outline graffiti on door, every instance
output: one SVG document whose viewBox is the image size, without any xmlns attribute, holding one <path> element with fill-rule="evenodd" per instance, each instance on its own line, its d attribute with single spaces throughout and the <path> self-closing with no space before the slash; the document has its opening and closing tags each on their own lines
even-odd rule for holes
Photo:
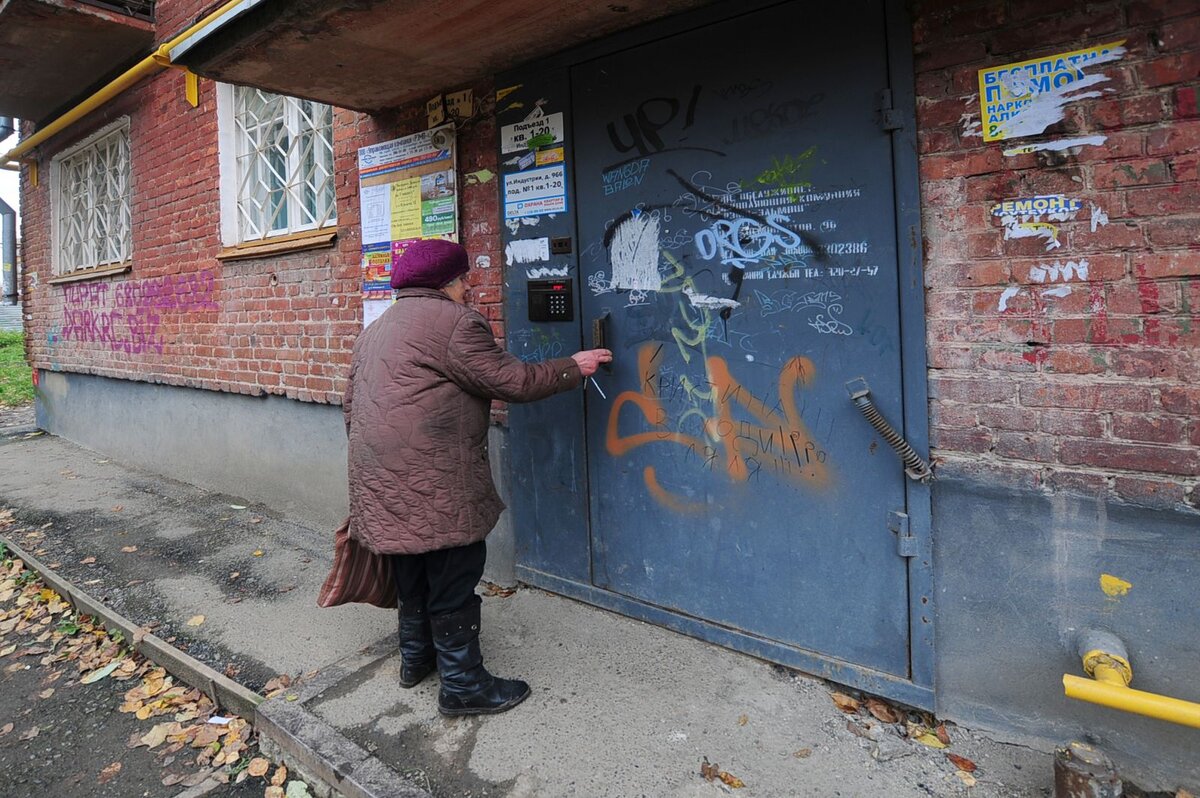
<svg viewBox="0 0 1200 798">
<path fill-rule="evenodd" d="M 638 387 L 616 395 L 609 413 L 605 439 L 606 450 L 612 457 L 624 457 L 644 446 L 666 444 L 673 447 L 684 472 L 695 469 L 724 475 L 732 483 L 752 485 L 769 476 L 800 486 L 826 488 L 832 477 L 826 451 L 809 431 L 796 398 L 812 384 L 817 372 L 810 358 L 795 355 L 779 367 L 776 397 L 756 395 L 736 378 L 726 358 L 708 353 L 709 332 L 722 323 L 717 308 L 694 304 L 695 286 L 679 261 L 667 252 L 661 253 L 672 270 L 665 274 L 658 294 L 673 295 L 671 342 L 648 340 L 638 347 Z M 643 482 L 648 493 L 663 506 L 681 513 L 696 513 L 706 508 L 706 504 L 664 485 L 654 464 L 643 468 Z M 622 432 L 622 414 L 627 405 L 634 409 L 623 414 L 634 419 L 638 431 Z M 668 364 L 674 355 L 682 361 L 683 369 Z"/>
</svg>

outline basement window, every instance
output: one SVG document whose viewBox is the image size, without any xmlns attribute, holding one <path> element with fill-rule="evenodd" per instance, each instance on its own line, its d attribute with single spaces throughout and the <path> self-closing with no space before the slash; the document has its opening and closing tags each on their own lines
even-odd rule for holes
<svg viewBox="0 0 1200 798">
<path fill-rule="evenodd" d="M 220 143 L 221 215 L 222 243 L 230 247 L 327 228 L 337 224 L 333 174 L 333 109 L 329 105 L 276 94 L 254 88 L 218 84 L 218 115 Z"/>
<path fill-rule="evenodd" d="M 126 263 L 131 258 L 131 180 L 129 118 L 124 117 L 56 156 L 51 161 L 53 251 L 52 258 L 54 274 L 63 276 L 110 270 Z"/>
</svg>

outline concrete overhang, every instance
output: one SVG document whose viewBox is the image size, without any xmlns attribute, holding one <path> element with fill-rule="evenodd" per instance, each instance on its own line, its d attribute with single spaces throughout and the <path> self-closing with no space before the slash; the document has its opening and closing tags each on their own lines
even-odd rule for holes
<svg viewBox="0 0 1200 798">
<path fill-rule="evenodd" d="M 216 81 L 245 85 L 361 111 L 375 111 L 429 98 L 445 89 L 465 85 L 482 77 L 654 19 L 709 4 L 712 0 L 627 0 L 617 3 L 582 0 L 244 0 L 241 7 L 170 51 L 172 61 Z"/>
<path fill-rule="evenodd" d="M 0 5 L 0 114 L 35 121 L 43 120 L 83 96 L 114 73 L 147 54 L 154 43 L 154 25 L 148 21 L 74 0 L 1 0 Z"/>
</svg>

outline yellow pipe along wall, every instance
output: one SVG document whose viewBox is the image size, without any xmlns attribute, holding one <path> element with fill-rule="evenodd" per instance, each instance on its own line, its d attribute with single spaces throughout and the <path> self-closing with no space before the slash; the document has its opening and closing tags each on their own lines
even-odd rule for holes
<svg viewBox="0 0 1200 798">
<path fill-rule="evenodd" d="M 242 0 L 230 0 L 209 15 L 161 45 L 132 67 L 63 115 L 25 139 L 16 147 L 4 155 L 2 160 L 6 165 L 27 155 L 32 149 L 68 127 L 111 100 L 147 76 L 171 66 L 169 51 L 196 32 L 203 29 L 240 4 Z"/>
<path fill-rule="evenodd" d="M 1063 684 L 1066 697 L 1195 728 L 1200 728 L 1200 703 L 1193 702 L 1131 688 L 1133 673 L 1124 644 L 1119 638 L 1105 632 L 1086 631 L 1081 635 L 1080 644 L 1083 668 L 1090 678 L 1064 674 Z"/>
</svg>

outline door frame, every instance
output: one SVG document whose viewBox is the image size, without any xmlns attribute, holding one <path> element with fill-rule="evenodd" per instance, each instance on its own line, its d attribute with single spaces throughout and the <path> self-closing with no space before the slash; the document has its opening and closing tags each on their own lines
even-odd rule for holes
<svg viewBox="0 0 1200 798">
<path fill-rule="evenodd" d="M 911 535 L 916 539 L 917 555 L 908 559 L 909 679 L 770 640 L 517 563 L 516 576 L 522 582 L 847 685 L 928 710 L 934 708 L 935 642 L 931 490 L 927 484 L 905 479 L 905 497 Z M 899 303 L 902 420 L 905 439 L 923 456 L 928 457 L 928 396 L 920 199 L 915 108 L 915 75 L 911 42 L 911 21 L 902 0 L 884 0 L 886 57 L 893 109 L 903 125 L 891 133 Z M 542 72 L 569 70 L 572 66 L 674 35 L 799 0 L 746 0 L 718 3 L 596 40 L 497 76 L 497 86 L 515 85 Z M 568 180 L 567 192 L 573 220 L 578 210 L 573 180 Z M 564 135 L 574 152 L 573 120 L 567 113 Z M 506 315 L 512 306 L 506 296 Z"/>
</svg>

